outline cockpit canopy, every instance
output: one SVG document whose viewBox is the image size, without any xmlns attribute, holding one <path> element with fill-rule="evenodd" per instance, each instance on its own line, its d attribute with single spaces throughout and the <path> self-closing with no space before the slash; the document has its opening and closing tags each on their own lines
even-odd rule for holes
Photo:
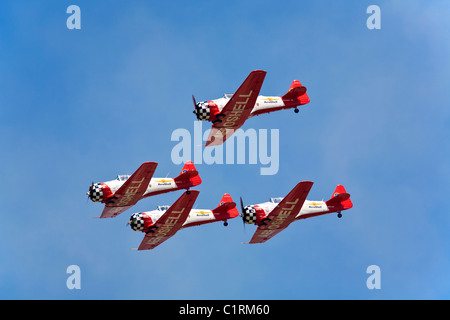
<svg viewBox="0 0 450 320">
<path fill-rule="evenodd" d="M 171 207 L 167 205 L 160 205 L 162 206 L 157 206 L 157 210 L 162 211 L 166 211 Z"/>
<path fill-rule="evenodd" d="M 222 98 L 231 99 L 233 95 L 234 94 L 224 94 L 224 97 Z"/>
<path fill-rule="evenodd" d="M 275 197 L 277 198 L 272 198 L 269 200 L 273 203 L 279 203 L 284 199 L 281 197 Z"/>
<path fill-rule="evenodd" d="M 128 180 L 128 178 L 132 175 L 118 175 L 116 179 L 117 180 L 123 182 L 127 180 Z"/>
</svg>

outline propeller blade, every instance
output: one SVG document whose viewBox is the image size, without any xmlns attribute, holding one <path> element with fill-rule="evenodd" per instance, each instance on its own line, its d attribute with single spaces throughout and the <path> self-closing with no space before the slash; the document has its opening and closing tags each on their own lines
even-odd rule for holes
<svg viewBox="0 0 450 320">
<path fill-rule="evenodd" d="M 89 189 L 88 193 L 87 191 L 88 199 L 90 199 L 92 198 L 92 194 L 94 185 L 94 182 L 92 182 L 89 188 Z"/>
<path fill-rule="evenodd" d="M 193 103 L 194 105 L 194 110 L 193 112 L 195 115 L 196 111 L 196 107 L 197 105 L 196 100 L 193 94 L 192 96 Z"/>
<path fill-rule="evenodd" d="M 241 213 L 242 220 L 244 229 L 244 233 L 245 231 L 245 223 L 244 208 L 242 197 L 240 197 Z"/>
</svg>

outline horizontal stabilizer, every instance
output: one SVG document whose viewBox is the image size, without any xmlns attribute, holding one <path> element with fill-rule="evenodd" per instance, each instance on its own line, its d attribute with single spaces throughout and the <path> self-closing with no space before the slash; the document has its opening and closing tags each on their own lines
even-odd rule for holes
<svg viewBox="0 0 450 320">
<path fill-rule="evenodd" d="M 178 177 L 174 178 L 175 183 L 178 185 L 194 186 L 201 184 L 202 182 L 201 178 L 192 161 L 187 161 L 183 167 Z"/>
<path fill-rule="evenodd" d="M 341 206 L 343 210 L 351 208 L 353 205 L 350 199 L 350 194 L 346 192 L 345 188 L 341 185 L 338 185 L 333 193 L 332 198 L 329 200 L 325 202 L 328 207 L 332 207 Z"/>
<path fill-rule="evenodd" d="M 306 93 L 307 90 L 298 80 L 294 80 L 291 85 L 287 93 L 283 96 L 282 97 L 283 101 L 292 101 L 297 100 L 299 101 L 301 105 L 306 104 L 310 102 L 310 100 L 307 94 Z"/>
<path fill-rule="evenodd" d="M 234 208 L 236 208 L 236 203 L 232 202 L 228 202 L 219 206 L 213 210 L 212 209 L 213 213 L 225 213 L 230 210 Z"/>
<path fill-rule="evenodd" d="M 239 213 L 236 207 L 236 203 L 234 202 L 229 194 L 225 193 L 222 198 L 217 208 L 216 208 L 212 210 L 213 214 L 218 215 L 222 215 L 226 214 L 230 217 L 235 217 L 239 215 Z"/>
</svg>

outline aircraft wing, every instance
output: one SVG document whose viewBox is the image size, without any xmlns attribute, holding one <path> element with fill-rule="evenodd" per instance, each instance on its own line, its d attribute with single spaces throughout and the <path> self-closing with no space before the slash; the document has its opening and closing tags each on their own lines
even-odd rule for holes
<svg viewBox="0 0 450 320">
<path fill-rule="evenodd" d="M 270 239 L 281 231 L 288 227 L 290 223 L 292 223 L 300 211 L 313 184 L 313 182 L 307 181 L 302 181 L 295 186 L 291 191 L 270 213 L 267 218 L 271 220 L 266 221 L 264 225 L 259 225 L 252 238 L 249 243 L 263 243 Z"/>
<path fill-rule="evenodd" d="M 135 204 L 140 200 L 142 196 L 146 191 L 157 165 L 155 162 L 145 162 L 136 170 L 114 194 L 110 201 L 106 203 L 105 207 L 100 217 L 101 218 L 107 218 L 114 217 L 123 212 Z"/>
<path fill-rule="evenodd" d="M 254 70 L 249 75 L 232 97 L 224 107 L 221 112 L 224 116 L 221 120 L 223 122 L 217 122 L 213 124 L 210 134 L 206 143 L 206 146 L 213 146 L 222 144 L 228 138 L 239 128 L 241 127 L 248 118 L 255 104 L 265 77 L 267 71 L 258 70 Z"/>
<path fill-rule="evenodd" d="M 186 191 L 158 220 L 157 219 L 153 233 L 150 232 L 146 234 L 139 247 L 138 250 L 146 250 L 153 249 L 174 235 L 182 226 L 186 220 L 190 212 L 199 193 L 199 191 L 191 190 L 189 195 Z"/>
</svg>

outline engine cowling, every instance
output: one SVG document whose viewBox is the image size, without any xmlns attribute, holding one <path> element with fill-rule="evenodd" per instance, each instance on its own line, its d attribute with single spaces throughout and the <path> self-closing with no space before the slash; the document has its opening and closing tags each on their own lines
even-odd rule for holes
<svg viewBox="0 0 450 320">
<path fill-rule="evenodd" d="M 211 121 L 213 122 L 217 120 L 220 120 L 222 118 L 217 118 L 220 114 L 219 108 L 217 104 L 213 101 L 204 101 L 202 102 L 196 103 L 195 107 L 194 112 L 196 115 L 198 120 L 203 121 Z"/>
<path fill-rule="evenodd" d="M 254 224 L 258 225 L 262 220 L 266 218 L 266 215 L 263 209 L 256 205 L 248 205 L 243 208 L 243 211 L 241 216 L 243 219 L 244 223 L 249 224 Z"/>
<path fill-rule="evenodd" d="M 128 223 L 133 231 L 143 231 L 149 228 L 153 223 L 152 219 L 145 213 L 135 213 L 133 214 L 132 214 Z"/>
<path fill-rule="evenodd" d="M 203 121 L 207 121 L 209 120 L 211 116 L 211 111 L 208 102 L 200 102 L 196 104 L 194 112 L 195 113 L 198 120 Z"/>
<path fill-rule="evenodd" d="M 92 183 L 87 194 L 91 201 L 96 202 L 106 202 L 104 201 L 112 196 L 112 194 L 111 189 L 104 183 Z"/>
</svg>

